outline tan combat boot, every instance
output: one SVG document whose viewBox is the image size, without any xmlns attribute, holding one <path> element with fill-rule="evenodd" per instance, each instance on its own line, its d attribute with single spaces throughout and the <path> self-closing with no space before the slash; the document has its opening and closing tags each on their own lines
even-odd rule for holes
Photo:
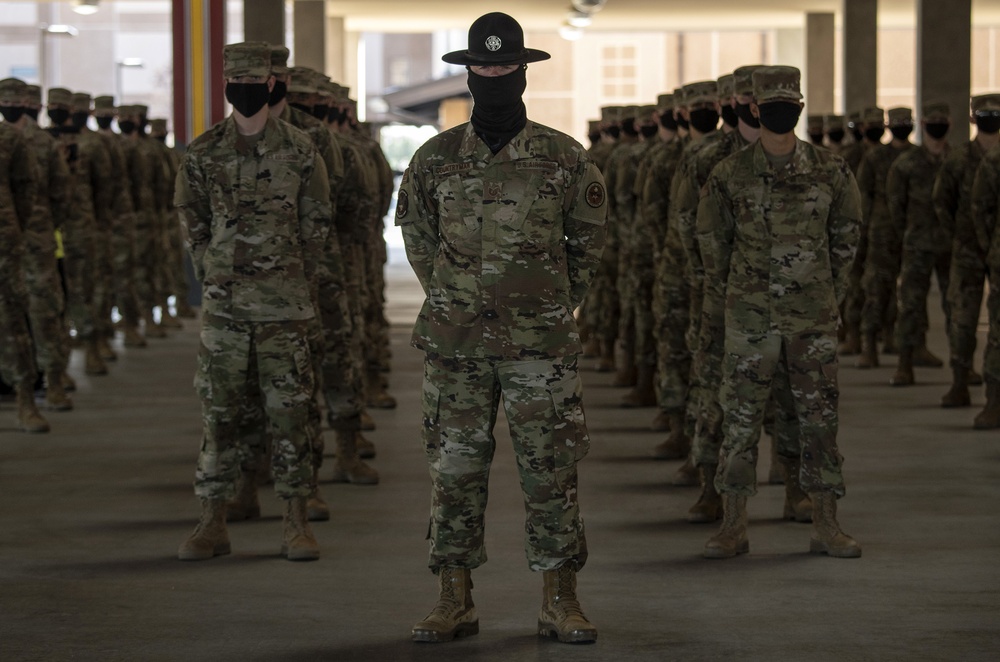
<svg viewBox="0 0 1000 662">
<path fill-rule="evenodd" d="M 624 408 L 630 408 L 651 407 L 657 404 L 657 400 L 654 385 L 654 378 L 655 374 L 654 367 L 650 365 L 640 365 L 637 374 L 637 381 L 635 387 L 627 394 L 622 398 L 621 405 Z"/>
<path fill-rule="evenodd" d="M 183 561 L 206 560 L 218 555 L 224 555 L 232 552 L 225 522 L 226 516 L 226 504 L 224 499 L 202 499 L 202 511 L 201 518 L 194 531 L 181 545 L 178 552 L 178 558 Z"/>
<path fill-rule="evenodd" d="M 357 452 L 357 440 L 358 432 L 349 430 L 337 430 L 336 435 L 337 453 L 333 463 L 333 471 L 332 482 L 344 482 L 361 485 L 374 485 L 379 483 L 379 476 L 376 470 L 368 465 L 359 458 Z"/>
<path fill-rule="evenodd" d="M 876 335 L 872 333 L 866 333 L 862 338 L 861 350 L 856 363 L 856 367 L 860 369 L 867 369 L 879 367 L 879 362 Z"/>
<path fill-rule="evenodd" d="M 861 546 L 852 538 L 842 532 L 836 518 L 837 504 L 837 496 L 831 492 L 813 492 L 808 495 L 813 505 L 813 532 L 810 542 L 810 553 L 825 553 L 832 557 L 843 558 L 856 558 L 862 555 Z"/>
<path fill-rule="evenodd" d="M 167 336 L 166 332 L 163 327 L 156 323 L 151 311 L 144 316 L 145 325 L 144 332 L 145 338 L 166 338 Z"/>
<path fill-rule="evenodd" d="M 105 362 L 116 361 L 118 357 L 117 354 L 111 346 L 108 337 L 103 334 L 95 334 L 99 354 Z"/>
<path fill-rule="evenodd" d="M 123 343 L 125 347 L 142 348 L 147 347 L 147 343 L 144 337 L 140 333 L 136 327 L 131 325 L 126 325 L 123 330 Z"/>
<path fill-rule="evenodd" d="M 992 429 L 1000 427 L 1000 383 L 987 381 L 986 390 L 987 402 L 983 410 L 974 419 L 974 429 Z"/>
<path fill-rule="evenodd" d="M 108 372 L 106 365 L 100 354 L 100 349 L 96 337 L 92 337 L 86 344 L 85 365 L 85 373 L 91 375 L 106 375 Z"/>
<path fill-rule="evenodd" d="M 612 387 L 631 387 L 636 385 L 638 381 L 638 370 L 634 363 L 634 356 L 626 356 L 618 363 L 619 367 L 611 383 Z"/>
<path fill-rule="evenodd" d="M 715 476 L 718 465 L 698 465 L 698 474 L 702 489 L 699 499 L 690 509 L 686 517 L 687 521 L 691 523 L 709 523 L 714 522 L 721 518 L 723 514 L 722 500 L 714 485 Z"/>
<path fill-rule="evenodd" d="M 439 570 L 440 592 L 438 602 L 428 616 L 413 627 L 411 633 L 412 640 L 418 642 L 439 643 L 478 634 L 479 630 L 478 617 L 471 595 L 472 583 L 470 570 L 462 568 L 444 567 Z"/>
<path fill-rule="evenodd" d="M 914 365 L 914 351 L 912 347 L 905 347 L 900 349 L 898 364 L 895 373 L 890 379 L 890 384 L 894 386 L 907 386 L 915 384 L 913 369 Z"/>
<path fill-rule="evenodd" d="M 963 368 L 953 368 L 953 384 L 949 391 L 941 398 L 941 406 L 944 408 L 954 408 L 971 406 L 971 398 L 969 390 L 969 380 L 970 370 Z"/>
<path fill-rule="evenodd" d="M 686 487 L 695 487 L 699 485 L 698 471 L 694 464 L 693 458 L 689 452 L 684 463 L 676 470 L 671 480 L 671 484 L 675 486 Z"/>
<path fill-rule="evenodd" d="M 386 384 L 380 371 L 377 368 L 368 370 L 365 382 L 366 396 L 366 402 L 367 406 L 379 409 L 392 409 L 397 406 L 397 402 L 395 398 L 389 394 L 386 388 Z"/>
<path fill-rule="evenodd" d="M 177 297 L 176 308 L 178 317 L 189 319 L 195 319 L 197 315 L 196 311 L 190 305 L 184 297 Z"/>
<path fill-rule="evenodd" d="M 161 315 L 160 325 L 166 329 L 179 330 L 183 329 L 183 325 L 178 318 L 170 313 L 168 304 L 165 301 L 160 305 Z"/>
<path fill-rule="evenodd" d="M 538 635 L 546 637 L 555 637 L 562 643 L 591 643 L 597 640 L 597 629 L 584 615 L 576 594 L 576 571 L 566 563 L 556 570 L 544 571 L 543 576 L 543 601 L 538 620 Z"/>
<path fill-rule="evenodd" d="M 838 354 L 846 356 L 859 354 L 861 350 L 861 337 L 859 325 L 855 324 L 847 324 L 845 327 L 845 335 L 844 340 L 838 345 Z"/>
<path fill-rule="evenodd" d="M 670 430 L 670 421 L 668 412 L 661 409 L 656 415 L 650 425 L 650 430 L 655 431 L 661 431 L 665 432 Z"/>
<path fill-rule="evenodd" d="M 813 507 L 808 495 L 801 489 L 800 476 L 801 461 L 797 457 L 796 459 L 781 457 L 781 462 L 786 476 L 785 487 L 785 499 L 783 509 L 783 519 L 806 523 L 812 522 L 812 511 Z"/>
<path fill-rule="evenodd" d="M 38 410 L 34 400 L 33 380 L 27 378 L 16 389 L 16 398 L 18 409 L 18 419 L 21 430 L 30 433 L 45 433 L 50 431 L 50 426 Z"/>
<path fill-rule="evenodd" d="M 749 552 L 749 544 L 747 536 L 747 526 L 748 518 L 746 508 L 747 497 L 742 495 L 727 492 L 722 495 L 723 509 L 723 521 L 719 532 L 707 541 L 703 551 L 703 557 L 710 559 L 724 559 Z"/>
<path fill-rule="evenodd" d="M 323 498 L 319 490 L 318 483 L 318 477 L 319 467 L 317 466 L 313 470 L 312 491 L 308 498 L 306 506 L 307 510 L 307 519 L 310 521 L 328 521 L 330 518 L 330 510 L 328 505 Z"/>
<path fill-rule="evenodd" d="M 76 390 L 76 382 L 68 373 L 64 371 L 60 377 L 60 380 L 64 390 L 68 392 L 72 392 Z"/>
<path fill-rule="evenodd" d="M 307 499 L 303 497 L 293 497 L 285 501 L 283 541 L 280 553 L 292 561 L 317 560 L 320 555 L 320 548 L 309 525 L 307 515 Z"/>
<path fill-rule="evenodd" d="M 253 471 L 242 471 L 238 481 L 235 497 L 226 504 L 226 521 L 231 522 L 261 518 L 261 508 L 259 503 L 257 474 Z M 260 461 L 268 461 L 264 458 Z"/>
<path fill-rule="evenodd" d="M 927 367 L 938 368 L 943 367 L 944 364 L 942 360 L 931 352 L 924 343 L 913 352 L 913 365 L 916 367 Z"/>
<path fill-rule="evenodd" d="M 73 403 L 67 394 L 61 380 L 62 370 L 51 370 L 46 372 L 46 405 L 48 409 L 56 411 L 68 411 L 73 409 Z"/>
<path fill-rule="evenodd" d="M 673 460 L 685 458 L 690 450 L 691 442 L 684 431 L 684 411 L 672 411 L 667 414 L 669 422 L 668 426 L 670 431 L 666 439 L 654 447 L 651 453 L 651 458 L 659 460 Z"/>
<path fill-rule="evenodd" d="M 355 438 L 358 457 L 362 459 L 375 459 L 377 452 L 375 444 L 359 432 L 358 432 Z"/>
<path fill-rule="evenodd" d="M 373 417 L 366 410 L 362 410 L 360 417 L 360 429 L 364 431 L 372 431 L 376 429 L 376 423 Z"/>
<path fill-rule="evenodd" d="M 968 385 L 972 386 L 976 386 L 983 385 L 984 381 L 983 376 L 979 373 L 978 373 L 973 369 L 969 367 L 968 374 Z"/>
</svg>

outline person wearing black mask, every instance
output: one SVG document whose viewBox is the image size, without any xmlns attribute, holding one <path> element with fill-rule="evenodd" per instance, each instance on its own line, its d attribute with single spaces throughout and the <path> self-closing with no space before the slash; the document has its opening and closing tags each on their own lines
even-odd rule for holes
<svg viewBox="0 0 1000 662">
<path fill-rule="evenodd" d="M 914 384 L 913 366 L 942 367 L 943 361 L 931 353 L 926 344 L 927 299 L 932 275 L 936 276 L 947 328 L 950 316 L 947 296 L 951 254 L 951 235 L 938 221 L 932 202 L 932 190 L 939 170 L 948 153 L 947 133 L 950 126 L 950 111 L 946 103 L 928 103 L 923 105 L 921 123 L 923 138 L 921 145 L 900 156 L 890 168 L 886 185 L 890 217 L 894 226 L 903 230 L 896 335 L 899 354 L 897 370 L 889 382 L 897 387 Z"/>
<path fill-rule="evenodd" d="M 857 180 L 862 196 L 864 217 L 868 243 L 862 278 L 864 301 L 861 314 L 861 350 L 856 367 L 864 369 L 879 366 L 877 341 L 881 338 L 884 353 L 895 354 L 896 288 L 902 250 L 902 230 L 894 224 L 890 215 L 886 187 L 889 171 L 895 161 L 915 146 L 907 139 L 913 128 L 911 108 L 899 107 L 888 110 L 888 124 L 893 137 L 889 144 L 878 144 L 866 154 L 859 169 Z M 877 127 L 866 123 L 869 140 L 874 140 Z"/>
<path fill-rule="evenodd" d="M 823 115 L 817 114 L 811 114 L 807 116 L 807 133 L 810 141 L 813 145 L 820 146 L 824 146 Z"/>
<path fill-rule="evenodd" d="M 266 431 L 272 436 L 272 471 L 276 495 L 284 502 L 281 554 L 291 561 L 317 560 L 321 551 L 307 519 L 307 502 L 313 483 L 309 401 L 314 395 L 309 333 L 316 317 L 314 280 L 323 244 L 332 222 L 329 182 L 324 163 L 306 133 L 270 116 L 267 103 L 275 81 L 271 71 L 271 45 L 262 41 L 228 44 L 222 51 L 226 97 L 234 107 L 233 113 L 190 143 L 179 166 L 174 203 L 180 216 L 192 265 L 204 292 L 200 334 L 202 346 L 195 381 L 202 400 L 203 433 L 194 486 L 202 505 L 201 522 L 177 550 L 180 561 L 206 560 L 231 551 L 226 524 L 227 501 L 235 496 L 242 454 L 238 421 L 246 399 L 260 398 L 265 404 Z"/>
<path fill-rule="evenodd" d="M 953 149 L 940 169 L 933 190 L 933 202 L 940 224 L 950 233 L 952 254 L 947 297 L 950 309 L 950 322 L 948 330 L 949 350 L 953 384 L 940 401 L 943 408 L 968 407 L 971 403 L 969 385 L 980 385 L 984 378 L 973 370 L 973 358 L 975 352 L 987 272 L 986 255 L 982 249 L 974 226 L 971 192 L 974 178 L 984 155 L 1000 145 L 1000 93 L 972 96 L 970 122 L 977 127 L 973 139 Z"/>
<path fill-rule="evenodd" d="M 598 631 L 584 616 L 576 595 L 576 577 L 588 558 L 579 506 L 576 466 L 589 448 L 577 362 L 581 348 L 573 311 L 581 303 L 601 259 L 608 206 L 603 176 L 574 138 L 529 120 L 521 97 L 526 87 L 526 65 L 548 59 L 550 54 L 525 47 L 522 29 L 514 18 L 497 11 L 478 18 L 469 29 L 468 49 L 444 54 L 444 62 L 466 66 L 474 102 L 471 121 L 441 133 L 419 148 L 402 178 L 396 212 L 410 262 L 427 295 L 413 334 L 412 345 L 424 351 L 424 443 L 433 486 L 429 537 L 431 570 L 439 577 L 440 599 L 430 615 L 411 629 L 414 642 L 441 642 L 478 633 L 479 621 L 471 594 L 471 572 L 486 560 L 483 536 L 490 464 L 494 453 L 493 427 L 502 398 L 520 468 L 527 516 L 525 545 L 530 569 L 543 574 L 543 598 L 535 633 L 572 643 L 595 642 Z M 531 458 L 554 457 L 556 462 L 536 462 Z"/>
<path fill-rule="evenodd" d="M 717 82 L 719 97 L 720 115 L 723 122 L 721 129 L 727 134 L 737 128 L 738 124 L 738 117 L 733 99 L 735 95 L 734 88 L 734 75 L 731 72 L 720 77 Z"/>
<path fill-rule="evenodd" d="M 706 543 L 703 555 L 716 560 L 749 552 L 747 499 L 756 493 L 756 461 L 765 408 L 773 396 L 780 410 L 796 412 L 800 450 L 792 463 L 812 504 L 813 529 L 808 551 L 843 558 L 861 557 L 861 546 L 841 530 L 836 517 L 836 500 L 844 495 L 842 459 L 837 447 L 838 403 L 836 336 L 839 303 L 843 295 L 861 224 L 860 198 L 855 180 L 844 160 L 828 151 L 796 138 L 793 132 L 802 109 L 799 69 L 777 65 L 753 71 L 754 102 L 750 107 L 761 123 L 759 140 L 718 164 L 708 179 L 698 212 L 698 234 L 706 272 L 704 315 L 725 330 L 720 396 L 724 435 L 714 482 L 724 502 L 721 530 Z"/>
<path fill-rule="evenodd" d="M 823 131 L 825 135 L 827 148 L 837 154 L 842 154 L 845 148 L 843 141 L 845 136 L 845 120 L 844 116 L 835 114 L 826 114 L 823 118 Z"/>
</svg>

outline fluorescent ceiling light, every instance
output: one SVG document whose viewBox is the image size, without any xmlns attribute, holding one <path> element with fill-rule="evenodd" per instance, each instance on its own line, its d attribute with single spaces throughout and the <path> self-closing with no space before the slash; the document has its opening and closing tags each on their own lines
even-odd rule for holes
<svg viewBox="0 0 1000 662">
<path fill-rule="evenodd" d="M 75 0 L 73 10 L 75 12 L 82 15 L 91 15 L 95 13 L 99 10 L 99 0 Z"/>
</svg>

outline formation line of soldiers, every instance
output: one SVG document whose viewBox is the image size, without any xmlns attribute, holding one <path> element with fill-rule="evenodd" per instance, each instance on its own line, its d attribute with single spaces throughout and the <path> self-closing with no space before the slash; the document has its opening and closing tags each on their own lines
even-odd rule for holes
<svg viewBox="0 0 1000 662">
<path fill-rule="evenodd" d="M 621 401 L 622 407 L 657 407 L 652 429 L 670 432 L 652 451 L 653 458 L 686 460 L 673 479 L 676 484 L 700 484 L 703 491 L 686 516 L 690 522 L 713 522 L 727 514 L 724 496 L 753 493 L 758 421 L 768 430 L 773 448 L 769 481 L 786 484 L 785 518 L 807 522 L 831 513 L 829 499 L 809 492 L 844 494 L 836 445 L 836 355 L 857 354 L 860 369 L 878 366 L 877 342 L 883 342 L 883 353 L 899 353 L 892 385 L 914 384 L 913 367 L 943 365 L 926 347 L 928 293 L 932 274 L 936 274 L 947 324 L 954 384 L 941 403 L 946 407 L 970 406 L 969 385 L 986 382 L 986 405 L 973 422 L 976 429 L 1000 428 L 1000 299 L 993 288 L 988 303 L 990 327 L 982 377 L 972 367 L 984 282 L 1000 265 L 997 231 L 1000 94 L 972 97 L 971 120 L 977 127 L 973 141 L 951 150 L 946 141 L 952 115 L 944 103 L 928 103 L 922 110 L 922 145 L 908 142 L 915 123 L 909 108 L 871 108 L 849 116 L 808 116 L 809 141 L 798 141 L 788 155 L 769 154 L 766 142 L 795 127 L 801 105 L 796 71 L 786 67 L 786 84 L 774 83 L 774 67 L 743 66 L 715 81 L 697 81 L 660 96 L 655 105 L 602 108 L 602 119 L 590 123 L 591 155 L 606 177 L 609 199 L 609 233 L 602 264 L 579 315 L 586 356 L 597 358 L 597 371 L 614 372 L 613 385 L 631 388 Z M 745 334 L 781 332 L 810 330 L 812 345 L 784 337 L 776 364 L 766 351 L 748 355 Z M 740 240 L 750 242 L 743 250 L 769 251 L 770 268 L 756 273 L 760 283 L 745 281 L 754 271 L 738 261 Z M 706 557 L 742 553 L 745 538 L 738 536 L 706 545 Z M 860 546 L 840 540 L 827 550 L 834 555 L 860 555 Z M 828 288 L 818 291 L 808 282 L 818 265 L 827 269 Z M 807 347 L 813 363 L 802 366 L 793 355 Z M 834 344 L 816 343 L 829 332 L 835 333 Z M 782 86 L 787 94 L 767 93 L 767 85 Z M 762 90 L 783 103 L 762 103 Z M 814 409 L 820 401 L 830 406 L 820 417 Z M 770 396 L 758 400 L 761 386 L 768 386 Z M 767 123 L 767 112 L 783 114 Z M 888 126 L 892 141 L 881 142 Z"/>
<path fill-rule="evenodd" d="M 376 456 L 375 446 L 361 432 L 376 427 L 366 408 L 394 408 L 397 401 L 387 392 L 385 374 L 389 368 L 388 326 L 384 314 L 384 269 L 386 249 L 382 231 L 393 190 L 393 173 L 378 144 L 356 120 L 356 104 L 345 87 L 306 67 L 288 67 L 289 49 L 260 41 L 226 45 L 223 55 L 226 96 L 235 112 L 190 143 L 179 169 L 175 197 L 188 252 L 203 290 L 200 352 L 194 386 L 202 400 L 203 434 L 193 487 L 202 504 L 202 519 L 177 551 L 180 560 L 202 560 L 231 551 L 226 522 L 261 517 L 258 487 L 273 477 L 274 489 L 285 505 L 282 553 L 290 560 L 318 559 L 320 549 L 308 521 L 329 520 L 329 508 L 317 488 L 324 455 L 321 400 L 337 444 L 331 481 L 363 485 L 378 484 L 378 472 L 363 460 Z"/>
<path fill-rule="evenodd" d="M 114 310 L 119 318 L 125 348 L 145 348 L 147 338 L 165 338 L 166 330 L 182 327 L 177 317 L 195 317 L 187 302 L 189 287 L 185 274 L 181 236 L 171 200 L 178 157 L 166 144 L 166 120 L 148 120 L 146 105 L 115 106 L 113 98 L 55 87 L 47 90 L 47 130 L 38 125 L 42 90 L 15 78 L 0 79 L 0 152 L 0 197 L 0 268 L 4 273 L 0 286 L 0 331 L 5 339 L 0 355 L 0 377 L 16 390 L 19 427 L 26 432 L 47 432 L 50 426 L 35 404 L 35 385 L 44 375 L 44 406 L 53 411 L 68 411 L 75 405 L 66 393 L 76 386 L 66 371 L 73 342 L 78 342 L 85 353 L 85 372 L 89 375 L 107 375 L 107 363 L 118 359 L 110 343 L 115 336 Z M 168 305 L 169 297 L 176 297 L 175 312 Z"/>
</svg>

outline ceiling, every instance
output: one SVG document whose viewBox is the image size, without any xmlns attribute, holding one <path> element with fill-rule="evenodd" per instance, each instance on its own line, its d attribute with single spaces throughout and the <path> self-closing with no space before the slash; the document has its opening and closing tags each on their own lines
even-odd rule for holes
<svg viewBox="0 0 1000 662">
<path fill-rule="evenodd" d="M 709 30 L 802 27 L 807 12 L 839 13 L 844 0 L 607 0 L 605 7 L 594 14 L 590 30 L 622 31 L 639 30 Z M 344 18 L 347 31 L 398 32 L 424 32 L 447 28 L 466 28 L 477 17 L 488 12 L 501 10 L 515 17 L 526 30 L 552 30 L 562 24 L 571 6 L 571 0 L 482 0 L 335 0 L 327 3 L 327 16 Z M 917 0 L 862 0 L 879 3 L 879 23 L 886 27 L 912 27 L 915 23 Z M 1000 25 L 1000 0 L 972 0 L 974 25 Z M 930 2 L 949 2 L 953 0 L 922 0 Z"/>
</svg>

